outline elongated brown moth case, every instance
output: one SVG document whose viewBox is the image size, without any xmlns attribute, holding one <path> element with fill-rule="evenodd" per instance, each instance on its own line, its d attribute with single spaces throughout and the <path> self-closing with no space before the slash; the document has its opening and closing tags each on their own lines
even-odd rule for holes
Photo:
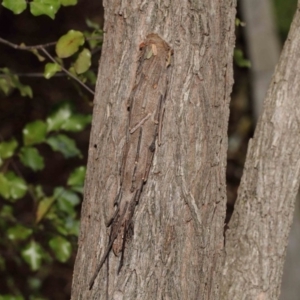
<svg viewBox="0 0 300 300">
<path fill-rule="evenodd" d="M 156 34 L 149 34 L 144 42 L 140 46 L 140 57 L 136 77 L 135 86 L 130 96 L 129 109 L 129 124 L 127 141 L 127 145 L 125 149 L 122 175 L 121 197 L 119 201 L 119 212 L 112 225 L 112 237 L 116 236 L 113 246 L 113 251 L 117 256 L 123 249 L 123 243 L 133 215 L 135 207 L 139 200 L 142 190 L 144 184 L 147 180 L 151 166 L 156 145 L 156 139 L 159 134 L 159 144 L 160 142 L 160 130 L 162 123 L 165 96 L 166 97 L 168 81 L 168 74 L 172 52 L 168 44 Z"/>
<path fill-rule="evenodd" d="M 164 104 L 167 92 L 170 73 L 172 51 L 169 45 L 160 37 L 156 34 L 152 33 L 147 36 L 145 41 L 140 44 L 140 51 L 139 64 L 137 70 L 135 84 L 130 96 L 128 108 L 129 114 L 127 136 L 127 141 L 124 151 L 121 175 L 121 183 L 119 195 L 116 198 L 116 213 L 111 223 L 110 242 L 90 283 L 90 289 L 96 277 L 109 253 L 112 248 L 115 255 L 122 253 L 120 261 L 119 270 L 121 269 L 123 259 L 126 239 L 128 238 L 128 231 L 133 226 L 132 219 L 134 212 L 136 206 L 139 202 L 143 187 L 147 180 L 151 167 L 156 146 L 160 145 L 162 124 L 164 111 Z"/>
</svg>

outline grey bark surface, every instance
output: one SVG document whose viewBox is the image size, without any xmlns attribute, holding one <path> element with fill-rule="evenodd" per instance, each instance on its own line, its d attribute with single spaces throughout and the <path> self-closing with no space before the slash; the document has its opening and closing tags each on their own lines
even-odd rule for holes
<svg viewBox="0 0 300 300">
<path fill-rule="evenodd" d="M 235 1 L 166 0 L 147 1 L 103 0 L 105 11 L 105 32 L 96 90 L 84 200 L 81 218 L 81 231 L 73 278 L 72 299 L 200 299 L 219 299 L 220 276 L 223 262 L 223 234 L 226 199 L 225 171 L 226 165 L 227 135 L 230 95 L 232 84 L 232 60 L 234 41 Z M 130 240 L 126 242 L 122 270 L 117 274 L 120 258 L 110 252 L 109 265 L 105 264 L 96 278 L 93 288 L 89 291 L 89 282 L 108 244 L 110 229 L 104 224 L 114 213 L 113 203 L 120 187 L 120 173 L 128 129 L 128 99 L 134 87 L 138 65 L 139 47 L 149 33 L 156 33 L 170 45 L 173 51 L 171 79 L 168 85 L 160 146 L 156 145 L 155 153 L 147 182 L 144 186 L 133 217 L 134 233 Z"/>
<path fill-rule="evenodd" d="M 300 156 L 300 111 L 299 106 L 300 84 L 300 56 L 300 14 L 299 5 L 294 19 L 278 65 L 275 71 L 264 105 L 264 111 L 258 123 L 253 140 L 249 142 L 248 152 L 241 184 L 233 215 L 226 233 L 225 262 L 221 291 L 222 299 L 278 299 L 288 236 L 293 216 L 294 203 L 299 186 Z"/>
<path fill-rule="evenodd" d="M 279 36 L 276 30 L 273 8 L 274 1 L 268 0 L 241 0 L 240 4 L 242 16 L 242 20 L 247 24 L 244 29 L 249 58 L 251 62 L 251 66 L 250 70 L 251 76 L 251 93 L 252 105 L 256 122 L 261 114 L 266 93 L 271 81 L 272 76 L 280 54 Z M 300 196 L 299 193 L 296 202 L 298 208 L 295 213 L 289 239 L 286 258 L 283 271 L 280 300 L 299 300 L 300 290 L 299 280 L 300 276 L 300 259 L 299 255 L 300 251 Z"/>
</svg>

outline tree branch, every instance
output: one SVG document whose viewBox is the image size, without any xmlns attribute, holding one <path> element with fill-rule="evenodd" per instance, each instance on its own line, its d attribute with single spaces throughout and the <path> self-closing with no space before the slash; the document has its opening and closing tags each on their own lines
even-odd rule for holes
<svg viewBox="0 0 300 300">
<path fill-rule="evenodd" d="M 60 65 L 61 69 L 72 78 L 76 81 L 93 95 L 94 95 L 94 91 L 91 89 L 84 83 L 70 72 L 66 69 L 60 64 L 56 61 L 54 57 L 44 48 L 48 47 L 53 46 L 57 43 L 55 42 L 47 43 L 47 44 L 31 46 L 19 45 L 12 43 L 0 37 L 0 43 L 4 44 L 18 50 L 32 51 L 33 50 L 40 50 L 53 62 Z"/>
<path fill-rule="evenodd" d="M 265 100 L 263 113 L 259 120 L 254 137 L 249 143 L 247 157 L 234 211 L 226 232 L 225 255 L 225 264 L 223 270 L 223 280 L 221 281 L 222 299 L 279 299 L 281 279 L 288 237 L 293 216 L 294 204 L 299 186 L 300 164 L 300 121 L 300 112 L 298 108 L 300 90 L 299 79 L 300 62 L 299 58 L 300 44 L 300 9 L 296 13 L 287 39 Z"/>
<path fill-rule="evenodd" d="M 72 78 L 76 81 L 86 89 L 92 94 L 94 95 L 94 91 L 92 90 L 79 79 L 66 69 L 61 65 L 60 64 L 61 69 L 66 73 Z M 46 49 L 42 48 L 41 49 L 49 59 L 55 63 L 57 63 L 57 62 L 49 53 Z"/>
<path fill-rule="evenodd" d="M 33 50 L 41 49 L 56 45 L 56 42 L 51 42 L 46 44 L 30 46 L 20 45 L 12 43 L 0 37 L 0 43 L 4 44 L 18 50 L 32 51 Z"/>
</svg>

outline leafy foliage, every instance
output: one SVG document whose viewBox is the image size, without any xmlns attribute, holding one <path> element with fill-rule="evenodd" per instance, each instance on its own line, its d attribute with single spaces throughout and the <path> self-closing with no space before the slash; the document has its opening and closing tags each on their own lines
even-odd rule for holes
<svg viewBox="0 0 300 300">
<path fill-rule="evenodd" d="M 77 4 L 77 0 L 33 0 L 33 1 L 29 3 L 30 8 L 30 12 L 35 16 L 46 15 L 53 19 L 54 19 L 57 12 L 61 6 L 66 6 L 75 5 Z M 24 0 L 3 0 L 2 5 L 6 8 L 10 10 L 15 14 L 19 14 L 23 12 L 27 7 L 28 3 L 28 1 Z"/>
<path fill-rule="evenodd" d="M 33 93 L 31 87 L 27 85 L 23 85 L 19 80 L 18 76 L 13 74 L 8 68 L 0 68 L 0 75 L 2 75 L 0 78 L 0 89 L 5 95 L 9 95 L 14 89 L 18 89 L 22 97 L 27 96 L 31 98 L 33 97 Z"/>
<path fill-rule="evenodd" d="M 39 53 L 42 51 L 53 61 L 45 64 L 44 69 L 44 78 L 49 79 L 59 72 L 63 71 L 78 81 L 90 91 L 92 91 L 84 84 L 87 82 L 94 85 L 96 75 L 90 70 L 92 55 L 91 51 L 97 47 L 101 47 L 103 31 L 98 27 L 100 26 L 87 19 L 87 24 L 92 30 L 83 32 L 75 30 L 70 30 L 65 34 L 59 38 L 56 44 L 55 50 L 57 57 L 53 57 L 44 47 L 27 47 L 24 43 L 12 46 L 17 49 L 26 50 L 32 52 L 38 59 L 41 62 L 45 61 L 45 57 Z M 30 7 L 30 11 L 34 16 L 47 15 L 51 18 L 54 19 L 57 12 L 61 6 L 68 6 L 77 4 L 77 0 L 34 0 L 30 2 L 23 0 L 3 0 L 2 5 L 16 14 L 19 14 L 25 10 L 28 4 Z M 12 72 L 7 68 L 0 68 L 0 89 L 5 95 L 9 95 L 14 89 L 18 89 L 21 95 L 32 98 L 33 94 L 30 86 L 22 84 L 19 80 L 18 76 Z M 70 57 L 74 55 L 74 60 L 71 64 L 68 71 L 64 66 L 64 59 Z M 84 47 L 84 44 L 88 44 L 90 48 Z"/>
<path fill-rule="evenodd" d="M 91 115 L 78 112 L 71 101 L 62 101 L 52 111 L 27 122 L 19 133 L 5 139 L 0 134 L 0 230 L 7 233 L 0 241 L 0 271 L 3 272 L 2 281 L 15 294 L 2 293 L 0 299 L 45 299 L 41 293 L 43 283 L 51 273 L 52 267 L 55 263 L 68 264 L 76 249 L 76 242 L 79 231 L 79 209 L 83 195 L 83 186 L 86 168 L 81 160 L 84 156 L 76 141 L 77 134 L 82 132 L 91 122 Z M 95 85 L 96 75 L 94 71 L 90 69 L 92 62 L 92 52 L 100 48 L 102 41 L 102 32 L 99 26 L 88 20 L 87 24 L 91 30 L 83 32 L 71 30 L 61 37 L 56 44 L 54 57 L 42 47 L 29 47 L 24 44 L 14 45 L 15 49 L 30 51 L 44 66 L 44 77 L 49 80 L 63 72 L 84 84 Z M 73 5 L 77 4 L 77 0 L 34 0 L 30 1 L 16 0 L 3 0 L 1 5 L 18 15 L 28 8 L 33 16 L 46 15 L 54 19 L 60 7 Z M 23 83 L 15 73 L 7 67 L 2 67 L 0 71 L 0 91 L 2 95 L 8 97 L 16 91 L 23 97 L 34 98 L 32 87 Z M 51 182 L 39 182 L 41 175 L 47 173 L 52 161 L 51 155 L 59 158 L 71 166 L 69 174 L 64 177 L 65 181 L 58 185 Z M 18 272 L 11 273 L 11 264 L 17 270 L 26 270 L 26 284 L 32 293 L 29 298 L 18 289 L 13 288 L 19 283 L 14 279 Z M 82 95 L 82 88 L 74 82 L 75 88 Z M 2 253 L 12 253 L 10 257 L 3 256 Z"/>
<path fill-rule="evenodd" d="M 74 167 L 67 180 L 65 186 L 55 187 L 52 193 L 47 195 L 41 185 L 32 185 L 13 171 L 0 171 L 0 195 L 8 202 L 0 208 L 0 229 L 7 232 L 7 236 L 2 238 L 0 242 L 0 247 L 5 248 L 8 242 L 15 250 L 20 249 L 17 256 L 13 258 L 16 264 L 22 265 L 22 261 L 27 264 L 31 271 L 35 272 L 55 261 L 66 263 L 70 258 L 75 247 L 70 240 L 70 236 L 77 237 L 79 232 L 78 206 L 81 202 L 85 172 L 85 166 Z M 73 130 L 72 126 L 65 126 L 66 120 L 62 111 L 67 112 L 71 119 L 74 115 L 82 131 L 91 121 L 91 117 L 74 113 L 69 105 L 64 104 L 47 118 L 47 120 L 55 120 L 55 129 L 45 122 L 39 120 L 27 124 L 23 130 L 23 145 L 14 139 L 0 143 L 0 151 L 2 166 L 8 166 L 13 161 L 28 167 L 34 172 L 45 170 L 44 158 L 38 151 L 37 147 L 48 144 L 51 139 L 60 141 L 61 145 L 53 149 L 61 152 L 64 157 L 80 156 L 80 152 L 77 148 L 75 141 L 66 135 L 59 132 Z M 30 222 L 23 222 L 17 219 L 18 205 L 28 203 L 28 197 L 32 197 L 35 209 L 32 211 L 33 215 Z M 20 295 L 16 296 L 2 295 L 0 299 L 19 299 Z M 2 268 L 6 269 L 5 262 L 2 258 Z M 43 236 L 42 241 L 39 236 Z"/>
<path fill-rule="evenodd" d="M 8 170 L 0 172 L 0 195 L 9 202 L 0 209 L 0 227 L 7 229 L 7 239 L 17 248 L 22 248 L 20 254 L 24 262 L 28 264 L 32 271 L 37 271 L 46 263 L 55 259 L 63 263 L 69 260 L 72 253 L 72 245 L 68 239 L 69 235 L 78 236 L 78 219 L 76 207 L 81 203 L 85 173 L 85 166 L 74 167 L 64 187 L 58 187 L 54 188 L 52 195 L 46 195 L 42 186 L 29 184 L 25 179 Z M 19 143 L 14 138 L 0 143 L 1 165 L 9 165 L 11 161 L 15 162 L 19 159 L 18 163 L 29 168 L 34 172 L 45 170 L 45 159 L 39 152 L 37 147 L 49 144 L 54 151 L 60 152 L 66 159 L 74 156 L 81 157 L 81 154 L 74 140 L 61 132 L 79 132 L 91 123 L 91 116 L 75 113 L 69 103 L 63 103 L 46 118 L 46 122 L 39 120 L 28 123 L 23 130 L 23 145 Z M 13 204 L 26 201 L 29 191 L 36 208 L 31 222 L 26 224 L 19 221 L 15 216 L 17 209 Z M 42 245 L 38 238 L 40 234 L 44 235 L 48 241 Z M 45 230 L 45 224 L 52 229 L 50 233 Z M 0 241 L 1 246 L 5 246 L 5 238 Z"/>
</svg>

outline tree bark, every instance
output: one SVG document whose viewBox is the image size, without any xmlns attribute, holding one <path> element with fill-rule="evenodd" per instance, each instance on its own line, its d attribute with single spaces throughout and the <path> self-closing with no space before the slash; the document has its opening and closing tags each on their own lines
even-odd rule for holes
<svg viewBox="0 0 300 300">
<path fill-rule="evenodd" d="M 104 4 L 105 14 L 104 40 L 96 90 L 84 201 L 82 210 L 79 246 L 73 278 L 72 299 L 200 299 L 219 299 L 219 290 L 223 259 L 223 232 L 225 215 L 226 195 L 225 175 L 230 94 L 232 86 L 232 59 L 234 43 L 235 0 L 220 1 L 212 0 L 164 0 L 148 1 L 105 0 Z M 157 142 L 149 177 L 143 188 L 139 203 L 133 215 L 134 233 L 130 240 L 126 240 L 123 265 L 118 274 L 117 270 L 121 259 L 111 253 L 95 280 L 93 288 L 89 291 L 89 282 L 107 247 L 111 228 L 106 227 L 105 223 L 114 212 L 113 204 L 122 183 L 122 160 L 126 146 L 126 138 L 129 134 L 128 121 L 129 116 L 128 101 L 136 84 L 141 44 L 151 32 L 157 34 L 174 50 L 170 68 L 170 79 L 168 83 L 160 147 Z"/>
<path fill-rule="evenodd" d="M 249 142 L 248 152 L 241 184 L 233 215 L 226 233 L 225 262 L 221 291 L 222 299 L 279 299 L 280 285 L 288 237 L 293 215 L 294 203 L 299 186 L 300 158 L 300 122 L 299 100 L 300 88 L 300 61 L 299 57 L 300 49 L 300 14 L 299 5 L 278 65 L 275 71 L 264 105 L 264 111 L 258 123 L 253 140 Z"/>
</svg>

